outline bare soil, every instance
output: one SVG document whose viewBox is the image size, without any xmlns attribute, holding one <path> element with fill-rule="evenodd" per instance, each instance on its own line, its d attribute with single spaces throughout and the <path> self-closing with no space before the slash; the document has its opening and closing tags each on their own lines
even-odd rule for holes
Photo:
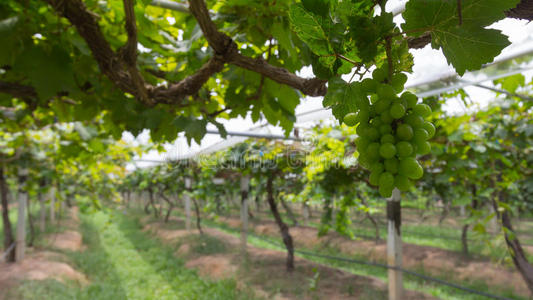
<svg viewBox="0 0 533 300">
<path fill-rule="evenodd" d="M 512 288 L 516 293 L 528 297 L 529 293 L 527 286 L 515 268 L 498 265 L 488 260 L 476 259 L 468 259 L 456 252 L 446 250 L 428 246 L 423 246 L 404 243 L 402 248 L 403 254 L 403 267 L 414 270 L 421 269 L 434 275 L 449 274 L 460 280 L 478 280 L 483 281 L 490 285 L 500 286 L 504 288 Z M 290 228 L 290 232 L 293 237 L 296 247 L 314 248 L 324 246 L 336 247 L 340 252 L 350 255 L 364 255 L 374 261 L 386 262 L 386 241 L 377 242 L 366 240 L 351 240 L 334 232 L 319 238 L 317 229 L 312 227 L 300 226 Z M 279 236 L 279 230 L 276 224 L 269 220 L 259 221 L 255 220 L 249 228 L 258 234 L 273 236 Z M 221 218 L 218 220 L 224 222 L 229 226 L 237 228 L 235 218 Z"/>
<path fill-rule="evenodd" d="M 161 222 L 153 222 L 145 225 L 144 229 L 156 235 L 164 242 L 176 242 L 180 244 L 175 255 L 187 259 L 186 267 L 197 269 L 200 275 L 215 279 L 228 278 L 234 278 L 245 283 L 253 288 L 259 296 L 269 299 L 276 299 L 280 300 L 293 299 L 385 299 L 387 294 L 387 287 L 384 282 L 376 278 L 359 276 L 340 270 L 332 268 L 297 257 L 295 262 L 296 268 L 293 272 L 288 273 L 285 268 L 286 253 L 282 251 L 271 250 L 248 246 L 246 255 L 242 255 L 239 251 L 239 238 L 216 229 L 210 228 L 204 228 L 205 234 L 215 238 L 227 245 L 230 250 L 219 253 L 206 255 L 192 252 L 192 246 L 186 242 L 192 240 L 188 236 L 200 234 L 195 230 L 187 231 L 183 229 L 170 230 L 160 228 L 167 226 Z M 436 299 L 431 296 L 411 291 L 407 291 L 406 299 Z M 318 279 L 312 280 L 318 272 Z M 314 282 L 317 289 L 311 289 Z M 175 219 L 169 222 L 182 222 Z M 142 221 L 148 221 L 144 217 Z"/>
<path fill-rule="evenodd" d="M 0 262 L 0 300 L 5 298 L 10 289 L 16 288 L 22 280 L 37 280 L 54 279 L 64 283 L 65 280 L 74 281 L 81 285 L 88 285 L 88 280 L 84 274 L 77 271 L 68 264 L 68 258 L 63 254 L 56 252 L 43 249 L 27 248 L 26 256 L 21 262 L 11 263 Z M 66 231 L 52 234 L 46 237 L 45 248 L 75 251 L 80 251 L 83 249 L 81 233 L 75 231 L 79 226 L 78 210 L 76 206 L 68 211 L 68 217 L 60 221 L 60 227 L 70 228 Z"/>
</svg>

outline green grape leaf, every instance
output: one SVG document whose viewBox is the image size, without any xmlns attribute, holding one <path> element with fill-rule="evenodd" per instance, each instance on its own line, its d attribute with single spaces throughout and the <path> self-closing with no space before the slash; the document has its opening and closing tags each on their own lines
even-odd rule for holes
<svg viewBox="0 0 533 300">
<path fill-rule="evenodd" d="M 461 0 L 461 7 L 462 23 L 460 24 L 457 2 L 450 0 L 412 0 L 407 3 L 403 16 L 405 22 L 401 28 L 411 36 L 419 36 L 425 33 L 430 33 L 432 38 L 432 48 L 437 49 L 441 48 L 448 62 L 454 66 L 459 75 L 463 75 L 466 70 L 477 70 L 485 63 L 491 62 L 509 43 L 506 37 L 500 31 L 493 29 L 485 29 L 485 27 L 505 17 L 504 11 L 515 7 L 519 0 L 502 1 L 498 0 Z"/>
<path fill-rule="evenodd" d="M 301 40 L 305 42 L 314 53 L 318 55 L 326 55 L 331 53 L 327 35 L 323 28 L 323 18 L 308 11 L 300 4 L 295 4 L 290 7 L 289 14 L 290 19 L 293 29 Z"/>
<path fill-rule="evenodd" d="M 357 111 L 357 107 L 354 100 L 358 97 L 362 97 L 362 93 L 360 89 L 357 85 L 347 83 L 339 77 L 335 77 L 328 81 L 328 92 L 324 98 L 323 102 L 323 106 L 332 108 L 332 113 L 338 120 L 342 120 L 346 114 Z"/>
<path fill-rule="evenodd" d="M 302 0 L 302 4 L 305 9 L 317 15 L 323 16 L 327 16 L 329 12 L 329 0 Z"/>
<path fill-rule="evenodd" d="M 437 31 L 432 34 L 432 46 L 435 50 L 441 47 L 448 62 L 454 66 L 459 75 L 463 75 L 468 70 L 476 70 L 481 68 L 483 64 L 490 62 L 506 47 L 511 44 L 507 38 L 498 30 L 493 29 L 475 28 L 456 27 L 451 28 L 447 31 Z"/>
</svg>

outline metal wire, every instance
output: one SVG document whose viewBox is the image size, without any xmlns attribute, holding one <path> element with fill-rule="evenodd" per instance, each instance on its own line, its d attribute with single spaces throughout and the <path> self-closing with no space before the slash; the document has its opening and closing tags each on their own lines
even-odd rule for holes
<svg viewBox="0 0 533 300">
<path fill-rule="evenodd" d="M 327 255 L 310 252 L 309 251 L 297 250 L 295 248 L 294 252 L 300 254 L 310 256 L 351 263 L 373 266 L 389 269 L 398 270 L 404 273 L 415 276 L 428 281 L 432 281 L 444 285 L 467 292 L 478 295 L 493 299 L 504 300 L 513 300 L 502 296 L 493 295 L 485 292 L 479 291 L 443 280 L 422 274 L 420 273 L 395 266 L 391 266 L 386 264 L 361 260 L 354 259 Z M 283 245 L 265 238 L 256 235 L 252 233 L 248 233 L 252 236 L 266 242 L 279 247 L 283 247 Z"/>
</svg>

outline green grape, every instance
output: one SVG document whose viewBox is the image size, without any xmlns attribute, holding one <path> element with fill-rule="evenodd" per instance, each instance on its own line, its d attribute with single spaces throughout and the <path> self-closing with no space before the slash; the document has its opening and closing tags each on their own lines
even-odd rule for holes
<svg viewBox="0 0 533 300">
<path fill-rule="evenodd" d="M 408 115 L 404 118 L 405 122 L 413 127 L 413 128 L 420 127 L 424 124 L 424 120 L 422 116 L 412 113 Z"/>
<path fill-rule="evenodd" d="M 398 156 L 402 158 L 405 157 L 407 157 L 414 153 L 414 151 L 413 147 L 410 143 L 405 141 L 402 141 L 398 143 L 397 142 L 396 147 Z"/>
<path fill-rule="evenodd" d="M 381 98 L 379 101 L 374 104 L 375 113 L 380 114 L 389 108 L 391 104 L 391 100 L 386 98 Z"/>
<path fill-rule="evenodd" d="M 392 195 L 393 187 L 389 187 L 379 186 L 378 190 L 381 196 L 385 198 L 390 198 Z"/>
<path fill-rule="evenodd" d="M 394 143 L 395 141 L 395 137 L 390 134 L 385 134 L 381 137 L 380 141 L 382 144 L 387 143 Z"/>
<path fill-rule="evenodd" d="M 422 116 L 422 117 L 426 117 L 430 116 L 432 112 L 431 107 L 425 104 L 417 104 L 413 109 L 413 110 L 416 114 Z"/>
<path fill-rule="evenodd" d="M 425 129 L 421 128 L 416 128 L 414 131 L 413 139 L 417 144 L 423 142 L 427 141 L 429 137 L 429 134 Z"/>
<path fill-rule="evenodd" d="M 363 155 L 365 154 L 361 152 L 359 152 L 359 156 L 357 157 L 359 165 L 360 165 L 366 169 L 369 169 L 371 163 L 367 155 Z"/>
<path fill-rule="evenodd" d="M 370 103 L 373 104 L 374 104 L 379 101 L 380 98 L 379 97 L 377 94 L 371 94 L 370 97 Z"/>
<path fill-rule="evenodd" d="M 357 120 L 355 120 L 359 123 L 368 123 L 369 119 L 369 114 L 368 110 L 365 110 L 361 109 L 357 114 Z"/>
<path fill-rule="evenodd" d="M 368 123 L 362 122 L 357 126 L 356 131 L 356 133 L 360 136 L 365 136 L 366 132 L 366 131 L 369 127 Z"/>
<path fill-rule="evenodd" d="M 398 93 L 402 91 L 407 80 L 408 79 L 406 74 L 402 73 L 396 73 L 398 74 L 394 74 L 391 81 L 391 84 L 396 92 L 398 92 Z"/>
<path fill-rule="evenodd" d="M 384 158 L 389 159 L 387 158 L 392 158 L 396 153 L 396 147 L 391 143 L 385 143 L 381 145 L 379 149 L 379 154 Z"/>
<path fill-rule="evenodd" d="M 386 110 L 382 112 L 380 117 L 383 123 L 390 124 L 394 120 L 392 116 L 390 114 L 389 110 Z"/>
<path fill-rule="evenodd" d="M 366 130 L 365 135 L 372 141 L 373 141 L 377 140 L 380 136 L 379 130 L 374 127 L 370 127 Z"/>
<path fill-rule="evenodd" d="M 378 186 L 379 185 L 379 181 L 381 173 L 382 172 L 371 172 L 369 178 L 369 183 L 374 186 Z"/>
<path fill-rule="evenodd" d="M 395 175 L 394 181 L 394 185 L 401 191 L 406 192 L 410 190 L 412 186 L 412 183 L 406 176 L 398 174 L 399 175 Z"/>
<path fill-rule="evenodd" d="M 358 150 L 359 149 L 366 149 L 370 143 L 370 140 L 366 137 L 364 137 L 360 136 L 360 138 L 359 136 L 355 142 Z"/>
<path fill-rule="evenodd" d="M 428 139 L 433 137 L 435 133 L 436 130 L 434 125 L 430 122 L 426 120 L 422 126 L 428 133 Z"/>
<path fill-rule="evenodd" d="M 420 141 L 422 142 L 417 142 L 416 147 L 416 153 L 420 154 L 421 155 L 429 154 L 431 151 L 431 146 L 429 142 L 427 141 Z"/>
<path fill-rule="evenodd" d="M 400 99 L 405 100 L 407 104 L 407 108 L 413 108 L 415 107 L 418 100 L 417 96 L 409 92 L 405 92 L 401 95 Z"/>
<path fill-rule="evenodd" d="M 405 112 L 405 107 L 400 103 L 393 103 L 390 109 L 390 114 L 392 118 L 397 119 L 398 119 L 404 116 Z"/>
<path fill-rule="evenodd" d="M 385 134 L 391 133 L 392 132 L 392 128 L 390 124 L 383 124 L 379 126 L 379 130 L 380 134 L 384 135 Z"/>
<path fill-rule="evenodd" d="M 384 171 L 384 165 L 382 163 L 378 162 L 375 162 L 370 164 L 369 171 L 373 172 L 377 172 L 380 173 Z"/>
<path fill-rule="evenodd" d="M 412 139 L 413 135 L 413 128 L 408 124 L 400 124 L 397 128 L 396 132 L 396 136 L 401 140 L 407 141 Z"/>
<path fill-rule="evenodd" d="M 369 161 L 374 161 L 378 159 L 379 159 L 379 154 L 380 144 L 375 142 L 369 144 L 365 152 L 369 159 Z"/>
<path fill-rule="evenodd" d="M 380 174 L 379 181 L 379 186 L 382 187 L 389 187 L 392 189 L 394 186 L 394 175 L 388 172 L 383 172 Z"/>
<path fill-rule="evenodd" d="M 388 77 L 388 73 L 386 69 L 382 68 L 376 68 L 372 73 L 372 78 L 377 82 L 382 82 Z"/>
<path fill-rule="evenodd" d="M 380 99 L 387 99 L 391 100 L 395 98 L 396 97 L 396 93 L 394 89 L 391 85 L 385 84 L 380 84 L 377 89 L 377 93 Z"/>
<path fill-rule="evenodd" d="M 400 161 L 399 172 L 402 175 L 406 176 L 411 179 L 420 179 L 423 175 L 423 169 L 415 158 L 411 157 L 408 157 L 404 158 Z"/>
<path fill-rule="evenodd" d="M 371 124 L 373 127 L 378 128 L 379 128 L 383 123 L 380 118 L 373 118 Z"/>
<path fill-rule="evenodd" d="M 357 114 L 352 112 L 353 113 L 349 113 L 344 116 L 343 121 L 346 125 L 351 126 L 355 126 L 357 123 L 358 116 Z"/>
<path fill-rule="evenodd" d="M 385 169 L 386 171 L 391 173 L 392 174 L 396 174 L 398 171 L 399 166 L 399 162 L 398 159 L 394 158 L 389 158 L 391 159 L 386 159 L 384 162 Z"/>
<path fill-rule="evenodd" d="M 363 91 L 367 93 L 367 94 L 371 92 L 375 92 L 377 88 L 378 83 L 377 81 L 370 78 L 365 78 L 361 83 L 361 87 Z"/>
</svg>

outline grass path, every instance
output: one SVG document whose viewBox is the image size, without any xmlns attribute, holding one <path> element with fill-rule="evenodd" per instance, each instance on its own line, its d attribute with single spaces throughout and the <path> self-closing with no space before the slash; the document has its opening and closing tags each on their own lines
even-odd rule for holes
<svg viewBox="0 0 533 300">
<path fill-rule="evenodd" d="M 201 278 L 193 271 L 185 268 L 184 262 L 173 255 L 174 249 L 164 245 L 142 232 L 137 220 L 123 216 L 117 213 L 109 213 L 99 212 L 89 215 L 83 216 L 81 227 L 84 243 L 88 248 L 82 252 L 66 252 L 67 256 L 73 260 L 75 268 L 86 274 L 90 282 L 88 286 L 82 287 L 70 283 L 64 284 L 51 280 L 41 282 L 29 281 L 19 287 L 20 299 L 111 299 L 115 300 L 124 299 L 207 299 L 211 300 L 226 299 L 254 299 L 252 292 L 247 290 L 238 289 L 235 280 L 210 281 Z"/>
</svg>

